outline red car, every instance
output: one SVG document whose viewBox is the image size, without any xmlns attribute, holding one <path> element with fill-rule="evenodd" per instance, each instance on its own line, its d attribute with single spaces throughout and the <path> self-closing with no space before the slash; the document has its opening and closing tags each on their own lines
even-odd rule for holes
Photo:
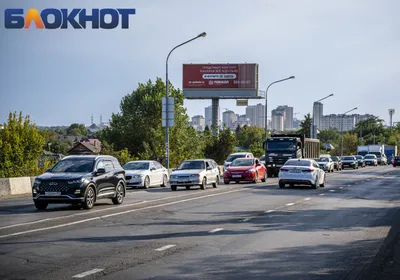
<svg viewBox="0 0 400 280">
<path fill-rule="evenodd" d="M 242 181 L 249 181 L 255 183 L 261 179 L 262 182 L 266 182 L 267 174 L 265 166 L 261 164 L 258 158 L 239 158 L 234 160 L 231 164 L 227 166 L 226 170 L 224 173 L 224 184 L 228 184 L 232 181 L 238 183 Z"/>
</svg>

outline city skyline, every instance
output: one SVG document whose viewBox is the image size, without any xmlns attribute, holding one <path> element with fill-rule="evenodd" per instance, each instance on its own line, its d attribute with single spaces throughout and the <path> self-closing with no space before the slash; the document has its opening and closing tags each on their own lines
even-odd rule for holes
<svg viewBox="0 0 400 280">
<path fill-rule="evenodd" d="M 217 1 L 206 0 L 201 3 L 173 0 L 174 5 L 158 0 L 153 0 L 150 10 L 148 2 L 139 0 L 134 2 L 120 0 L 119 4 L 123 6 L 135 6 L 137 13 L 132 17 L 130 29 L 100 30 L 56 30 L 41 32 L 34 30 L 7 30 L 0 26 L 2 40 L 0 56 L 0 122 L 6 121 L 9 112 L 21 111 L 39 125 L 67 125 L 71 123 L 87 123 L 93 113 L 97 115 L 102 114 L 105 122 L 111 118 L 112 113 L 118 113 L 122 98 L 136 89 L 138 84 L 161 77 L 165 81 L 165 60 L 171 48 L 205 31 L 208 37 L 189 43 L 172 54 L 169 63 L 169 79 L 175 88 L 182 88 L 182 65 L 186 63 L 223 63 L 246 62 L 259 64 L 259 89 L 264 91 L 271 82 L 294 75 L 297 79 L 275 85 L 268 90 L 268 108 L 275 108 L 280 104 L 293 104 L 301 117 L 313 111 L 313 102 L 331 93 L 336 95 L 324 102 L 326 114 L 339 114 L 349 109 L 341 107 L 344 99 L 350 108 L 357 107 L 360 114 L 368 113 L 379 116 L 389 123 L 388 109 L 394 104 L 400 104 L 400 86 L 397 82 L 400 70 L 396 62 L 400 60 L 398 27 L 400 22 L 395 12 L 400 9 L 400 1 L 365 2 L 360 0 L 350 2 L 342 0 L 331 3 L 323 1 L 278 1 Z M 203 113 L 203 108 L 211 104 L 211 100 L 185 100 L 184 105 L 188 110 L 189 118 Z M 32 1 L 28 3 L 16 0 L 12 3 L 23 9 L 34 7 L 41 9 L 55 4 L 49 1 Z M 241 114 L 245 114 L 244 108 L 236 107 L 235 100 L 220 100 L 220 107 L 229 109 Z M 246 32 L 246 40 L 237 35 L 237 31 Z M 74 3 L 64 3 L 64 8 L 75 8 Z M 31 67 L 25 67 L 27 63 L 40 66 L 33 71 Z M 107 1 L 97 1 L 96 6 L 108 5 Z M 394 113 L 393 122 L 400 122 L 400 116 Z M 6 1 L 1 1 L 0 7 L 3 11 L 7 6 Z M 248 105 L 255 105 L 262 100 L 250 100 Z M 224 26 L 225 20 L 230 22 L 229 31 Z M 91 6 L 89 2 L 81 1 L 82 5 Z"/>
</svg>

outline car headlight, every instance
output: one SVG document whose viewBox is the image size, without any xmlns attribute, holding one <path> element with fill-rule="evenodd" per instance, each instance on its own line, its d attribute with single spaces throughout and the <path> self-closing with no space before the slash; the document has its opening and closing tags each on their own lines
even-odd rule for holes
<svg viewBox="0 0 400 280">
<path fill-rule="evenodd" d="M 172 175 L 171 174 L 170 179 L 177 179 L 177 176 L 176 175 Z"/>
<path fill-rule="evenodd" d="M 80 179 L 68 181 L 68 184 L 79 184 L 83 182 L 84 182 L 85 179 L 83 178 Z"/>
<path fill-rule="evenodd" d="M 41 182 L 41 180 L 37 179 L 35 179 L 34 182 L 34 184 L 40 184 Z"/>
<path fill-rule="evenodd" d="M 200 177 L 200 174 L 193 174 L 189 177 Z"/>
<path fill-rule="evenodd" d="M 251 173 L 255 171 L 254 169 L 249 169 L 247 172 Z"/>
<path fill-rule="evenodd" d="M 140 178 L 144 176 L 143 174 L 138 174 L 140 175 L 134 175 L 131 177 L 136 178 Z"/>
</svg>

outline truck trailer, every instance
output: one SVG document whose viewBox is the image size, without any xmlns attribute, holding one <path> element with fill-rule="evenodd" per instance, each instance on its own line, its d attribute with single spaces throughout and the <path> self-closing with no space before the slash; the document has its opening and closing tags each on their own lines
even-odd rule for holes
<svg viewBox="0 0 400 280">
<path fill-rule="evenodd" d="M 384 152 L 387 158 L 388 162 L 388 163 L 392 164 L 393 157 L 398 156 L 397 145 L 385 145 L 384 150 Z"/>
<path fill-rule="evenodd" d="M 305 158 L 310 158 L 314 159 L 319 158 L 320 154 L 320 143 L 319 139 L 305 138 L 305 135 L 299 134 L 274 134 L 265 140 L 263 144 L 263 148 L 265 151 L 265 165 L 267 169 L 268 177 L 278 176 L 280 167 L 284 165 L 288 159 Z"/>
</svg>

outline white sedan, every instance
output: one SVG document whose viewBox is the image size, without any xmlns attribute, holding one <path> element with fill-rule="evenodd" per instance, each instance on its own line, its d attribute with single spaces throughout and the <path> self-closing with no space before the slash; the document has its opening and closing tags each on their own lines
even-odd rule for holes
<svg viewBox="0 0 400 280">
<path fill-rule="evenodd" d="M 279 187 L 284 188 L 288 184 L 292 187 L 295 185 L 311 185 L 312 189 L 313 188 L 325 187 L 325 171 L 321 169 L 316 161 L 311 159 L 290 159 L 280 168 L 279 177 Z"/>
<path fill-rule="evenodd" d="M 168 170 L 164 167 L 157 161 L 133 161 L 126 163 L 123 167 L 126 173 L 125 174 L 126 183 L 128 187 L 141 187 L 148 188 L 154 186 L 159 186 L 166 187 L 168 182 Z"/>
</svg>

